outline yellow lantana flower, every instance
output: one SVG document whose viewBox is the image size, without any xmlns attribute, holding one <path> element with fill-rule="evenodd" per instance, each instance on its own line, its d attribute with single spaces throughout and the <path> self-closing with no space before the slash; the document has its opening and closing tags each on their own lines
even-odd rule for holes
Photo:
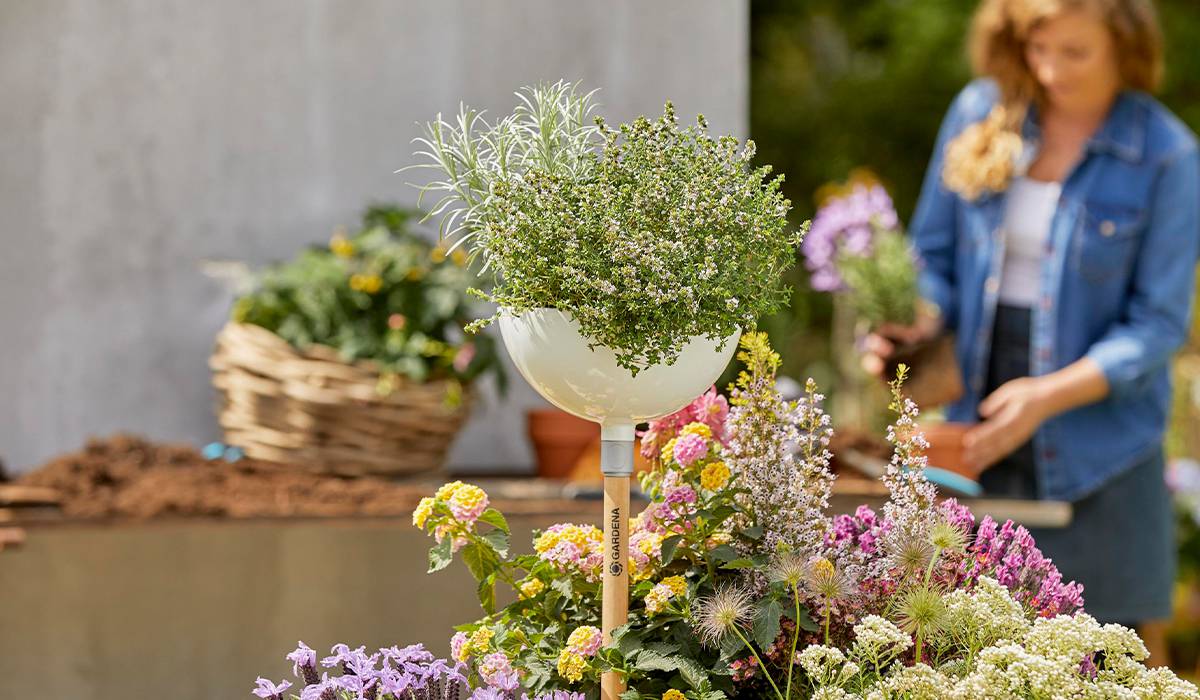
<svg viewBox="0 0 1200 700">
<path fill-rule="evenodd" d="M 727 465 L 722 461 L 716 461 L 704 467 L 701 473 L 701 486 L 706 489 L 711 491 L 715 491 L 723 487 L 728 483 L 731 473 Z"/>
<path fill-rule="evenodd" d="M 448 501 L 458 489 L 466 485 L 461 481 L 454 481 L 445 484 L 438 489 L 434 496 L 436 500 L 443 501 Z"/>
<path fill-rule="evenodd" d="M 520 591 L 522 598 L 531 599 L 540 594 L 545 588 L 545 584 L 539 579 L 534 578 L 526 581 L 520 584 Z"/>
<path fill-rule="evenodd" d="M 331 239 L 329 245 L 330 250 L 337 256 L 343 258 L 347 258 L 353 255 L 355 251 L 355 247 L 354 243 L 348 240 L 340 230 Z"/>
<path fill-rule="evenodd" d="M 695 434 L 707 440 L 712 440 L 712 432 L 709 426 L 700 422 L 692 422 L 685 426 L 681 431 L 681 435 Z"/>
<path fill-rule="evenodd" d="M 674 449 L 677 442 L 677 438 L 671 438 L 663 447 L 660 454 L 661 461 L 666 462 L 674 461 Z"/>
<path fill-rule="evenodd" d="M 435 499 L 430 497 L 424 497 L 419 503 L 413 513 L 412 519 L 413 525 L 424 530 L 426 521 L 433 511 Z"/>
<path fill-rule="evenodd" d="M 686 696 L 680 691 L 676 689 L 668 689 L 662 696 L 662 700 L 686 700 Z"/>
<path fill-rule="evenodd" d="M 566 680 L 570 682 L 576 682 L 582 679 L 583 673 L 587 666 L 585 659 L 580 655 L 568 649 L 563 649 L 557 660 L 557 670 L 559 675 Z"/>
<path fill-rule="evenodd" d="M 676 575 L 669 577 L 663 579 L 659 584 L 667 587 L 671 591 L 672 595 L 680 595 L 686 592 L 688 587 L 686 580 L 683 576 Z"/>
<path fill-rule="evenodd" d="M 471 652 L 478 654 L 486 653 L 494 634 L 490 628 L 480 628 L 473 633 L 467 645 Z"/>
</svg>

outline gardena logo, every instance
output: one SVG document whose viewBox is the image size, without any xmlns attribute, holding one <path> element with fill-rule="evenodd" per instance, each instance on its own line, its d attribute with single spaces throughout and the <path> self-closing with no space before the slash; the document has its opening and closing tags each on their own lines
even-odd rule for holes
<svg viewBox="0 0 1200 700">
<path fill-rule="evenodd" d="M 609 573 L 613 576 L 620 576 L 623 570 L 621 559 L 620 534 L 620 527 L 621 517 L 619 508 L 613 508 L 610 514 L 610 549 L 612 561 L 609 566 Z"/>
</svg>

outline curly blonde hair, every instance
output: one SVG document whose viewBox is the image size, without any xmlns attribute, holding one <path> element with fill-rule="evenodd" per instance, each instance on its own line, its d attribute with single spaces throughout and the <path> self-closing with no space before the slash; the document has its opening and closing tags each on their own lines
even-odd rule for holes
<svg viewBox="0 0 1200 700">
<path fill-rule="evenodd" d="M 1150 92 L 1157 90 L 1163 73 L 1162 37 L 1152 0 L 983 0 L 974 15 L 968 45 L 972 66 L 976 75 L 993 78 L 999 88 L 1000 98 L 996 106 L 985 119 L 967 128 L 947 145 L 942 179 L 947 188 L 968 199 L 974 199 L 987 191 L 1003 191 L 1012 177 L 1020 150 L 1019 128 L 1030 106 L 1044 99 L 1040 86 L 1025 61 L 1025 45 L 1031 32 L 1039 22 L 1065 11 L 1084 10 L 1093 12 L 1104 18 L 1113 38 L 1123 85 L 1128 88 Z"/>
</svg>

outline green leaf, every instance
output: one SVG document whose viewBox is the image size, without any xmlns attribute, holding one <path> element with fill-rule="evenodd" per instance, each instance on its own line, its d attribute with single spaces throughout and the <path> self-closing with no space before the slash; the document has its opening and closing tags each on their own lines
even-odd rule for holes
<svg viewBox="0 0 1200 700">
<path fill-rule="evenodd" d="M 429 567 L 427 573 L 433 573 L 442 569 L 449 565 L 453 558 L 451 548 L 452 542 L 450 537 L 446 537 L 441 543 L 433 547 L 429 551 Z"/>
<path fill-rule="evenodd" d="M 820 630 L 819 626 L 810 615 L 808 610 L 802 607 L 799 612 L 799 619 L 797 619 L 794 606 L 784 606 L 784 613 L 787 617 L 795 622 L 804 630 L 814 632 Z"/>
<path fill-rule="evenodd" d="M 756 525 L 742 530 L 741 534 L 749 539 L 757 541 L 763 536 L 763 527 Z"/>
<path fill-rule="evenodd" d="M 476 580 L 484 579 L 494 571 L 494 560 L 490 551 L 477 543 L 471 542 L 462 551 L 463 560 Z"/>
<path fill-rule="evenodd" d="M 740 556 L 734 548 L 727 544 L 722 544 L 709 551 L 709 556 L 713 559 L 717 561 L 727 562 L 739 559 Z"/>
<path fill-rule="evenodd" d="M 771 598 L 760 602 L 757 607 L 753 625 L 753 636 L 760 648 L 767 648 L 773 643 L 780 633 L 780 618 L 782 614 L 782 608 L 776 599 Z"/>
<path fill-rule="evenodd" d="M 561 594 L 564 598 L 568 599 L 573 596 L 573 588 L 571 579 L 567 576 L 555 577 L 551 583 L 551 588 Z"/>
<path fill-rule="evenodd" d="M 620 694 L 619 697 L 622 700 L 640 700 L 644 696 L 635 688 L 629 688 Z"/>
<path fill-rule="evenodd" d="M 628 658 L 635 651 L 641 649 L 642 645 L 642 640 L 640 635 L 633 631 L 631 627 L 627 625 L 626 624 L 614 631 L 612 637 L 617 649 L 623 657 Z"/>
<path fill-rule="evenodd" d="M 677 659 L 678 663 L 678 669 L 682 678 L 691 688 L 697 691 L 702 691 L 708 684 L 708 674 L 699 664 L 692 659 L 682 656 Z"/>
<path fill-rule="evenodd" d="M 753 560 L 746 558 L 739 558 L 723 564 L 720 568 L 723 569 L 747 569 L 755 567 L 755 563 Z"/>
<path fill-rule="evenodd" d="M 675 671 L 678 667 L 677 659 L 673 657 L 667 657 L 648 650 L 643 650 L 638 655 L 634 665 L 637 670 L 644 671 L 661 671 L 666 672 Z"/>
<path fill-rule="evenodd" d="M 481 606 L 488 615 L 495 614 L 495 575 L 493 574 L 480 580 L 477 592 Z"/>
<path fill-rule="evenodd" d="M 482 536 L 482 539 L 488 543 L 498 556 L 502 558 L 508 555 L 510 543 L 509 538 L 509 534 L 502 530 L 498 529 L 489 532 Z"/>
<path fill-rule="evenodd" d="M 489 524 L 506 533 L 511 533 L 508 524 L 505 518 L 499 511 L 494 508 L 488 508 L 477 520 Z"/>
<path fill-rule="evenodd" d="M 683 538 L 683 535 L 674 535 L 664 539 L 661 545 L 661 565 L 666 566 L 672 562 L 678 547 Z"/>
</svg>

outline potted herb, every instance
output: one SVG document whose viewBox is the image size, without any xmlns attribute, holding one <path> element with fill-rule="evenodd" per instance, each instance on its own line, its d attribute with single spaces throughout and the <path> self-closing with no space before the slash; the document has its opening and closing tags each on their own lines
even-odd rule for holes
<svg viewBox="0 0 1200 700">
<path fill-rule="evenodd" d="M 438 119 L 427 126 L 420 153 L 441 178 L 422 186 L 423 196 L 440 195 L 429 214 L 441 217 L 443 232 L 495 279 L 493 289 L 479 294 L 499 305 L 495 314 L 472 325 L 476 330 L 501 317 L 564 318 L 591 346 L 608 348 L 618 365 L 634 375 L 653 365 L 674 364 L 687 344 L 701 338 L 720 345 L 787 299 L 779 274 L 791 264 L 799 235 L 788 230 L 786 215 L 791 204 L 779 192 L 780 178 L 769 180 L 770 166 L 753 168 L 754 144 L 729 137 L 711 138 L 702 115 L 693 126 L 681 127 L 669 102 L 659 119 L 640 118 L 612 129 L 593 114 L 593 93 L 581 93 L 575 84 L 562 82 L 521 90 L 516 110 L 490 124 L 478 112 L 464 107 L 453 125 Z"/>
</svg>

